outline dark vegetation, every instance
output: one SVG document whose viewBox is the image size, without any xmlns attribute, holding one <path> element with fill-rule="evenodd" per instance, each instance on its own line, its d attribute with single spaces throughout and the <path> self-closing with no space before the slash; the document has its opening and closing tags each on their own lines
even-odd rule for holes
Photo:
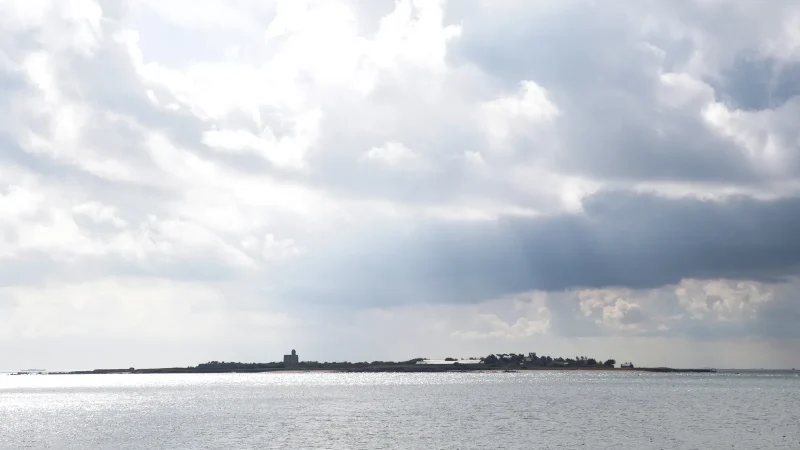
<svg viewBox="0 0 800 450">
<path fill-rule="evenodd" d="M 539 356 L 534 352 L 526 354 L 518 354 L 512 353 L 504 354 L 491 354 L 480 359 L 487 366 L 492 366 L 519 365 L 537 367 L 589 367 L 600 368 L 613 367 L 616 363 L 615 359 L 610 359 L 603 361 L 602 359 L 588 358 L 584 356 L 577 356 L 574 358 L 566 358 L 560 357 L 554 358 L 550 356 Z"/>
</svg>

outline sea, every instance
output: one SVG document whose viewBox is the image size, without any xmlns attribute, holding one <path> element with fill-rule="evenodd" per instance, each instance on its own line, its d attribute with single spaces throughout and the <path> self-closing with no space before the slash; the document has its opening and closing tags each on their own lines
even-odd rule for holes
<svg viewBox="0 0 800 450">
<path fill-rule="evenodd" d="M 17 449 L 559 449 L 770 449 L 800 449 L 800 371 L 737 371 L 700 374 L 613 372 L 522 371 L 513 373 L 323 373 L 48 375 L 0 375 L 0 448 Z"/>
</svg>

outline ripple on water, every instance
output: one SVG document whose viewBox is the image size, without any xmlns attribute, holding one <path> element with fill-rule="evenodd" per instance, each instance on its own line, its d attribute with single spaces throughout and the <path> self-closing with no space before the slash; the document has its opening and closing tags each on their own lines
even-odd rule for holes
<svg viewBox="0 0 800 450">
<path fill-rule="evenodd" d="M 297 373 L 186 375 L 103 375 L 0 377 L 0 447 L 5 448 L 283 448 L 378 449 L 387 448 L 461 449 L 465 448 L 556 449 L 590 446 L 594 449 L 628 448 L 643 449 L 800 449 L 800 381 L 795 374 L 679 374 L 535 372 L 499 373 L 361 374 L 357 373 Z"/>
</svg>

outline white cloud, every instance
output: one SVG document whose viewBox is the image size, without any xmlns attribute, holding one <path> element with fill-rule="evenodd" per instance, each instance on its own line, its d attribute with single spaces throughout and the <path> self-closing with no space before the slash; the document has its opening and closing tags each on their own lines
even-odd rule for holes
<svg viewBox="0 0 800 450">
<path fill-rule="evenodd" d="M 534 319 L 524 317 L 517 319 L 514 323 L 509 323 L 492 314 L 478 316 L 486 322 L 490 329 L 486 331 L 454 331 L 451 336 L 462 339 L 471 340 L 495 338 L 500 338 L 514 340 L 528 338 L 532 336 L 544 334 L 549 331 L 549 316 L 546 308 L 542 308 L 538 313 L 538 317 Z"/>
<path fill-rule="evenodd" d="M 701 283 L 695 280 L 684 280 L 674 291 L 680 303 L 692 319 L 702 319 L 711 318 L 722 321 L 742 321 L 754 319 L 758 315 L 758 310 L 773 299 L 772 289 L 759 283 L 740 281 L 720 280 Z"/>
<path fill-rule="evenodd" d="M 578 293 L 581 313 L 587 317 L 593 318 L 596 324 L 616 330 L 641 331 L 645 329 L 646 324 L 642 323 L 649 320 L 631 290 L 623 289 L 602 289 L 600 290 L 583 290 Z"/>
<path fill-rule="evenodd" d="M 359 161 L 364 164 L 373 164 L 391 169 L 404 170 L 424 170 L 428 168 L 428 163 L 423 156 L 398 142 L 387 142 L 383 146 L 371 148 L 360 157 Z"/>
<path fill-rule="evenodd" d="M 719 133 L 737 142 L 755 166 L 766 175 L 782 179 L 793 178 L 798 159 L 795 150 L 800 140 L 800 135 L 786 121 L 788 117 L 800 111 L 800 102 L 794 99 L 777 108 L 755 111 L 744 111 L 728 107 L 721 103 L 711 103 L 703 111 L 705 120 Z"/>
<path fill-rule="evenodd" d="M 78 214 L 84 215 L 97 223 L 109 223 L 118 228 L 124 228 L 127 224 L 124 220 L 119 217 L 118 212 L 115 207 L 102 204 L 98 202 L 86 202 L 73 207 L 73 211 Z"/>
<path fill-rule="evenodd" d="M 486 126 L 486 130 L 492 139 L 498 141 L 498 145 L 509 146 L 507 140 L 516 132 L 529 132 L 541 125 L 549 123 L 559 116 L 559 109 L 552 101 L 547 91 L 533 80 L 527 80 L 520 83 L 518 94 L 502 97 L 488 102 L 483 106 Z"/>
<path fill-rule="evenodd" d="M 172 25 L 187 29 L 195 29 L 214 32 L 221 30 L 232 30 L 245 27 L 250 28 L 255 26 L 252 13 L 257 9 L 253 7 L 257 2 L 241 1 L 237 0 L 232 2 L 220 0 L 206 0 L 200 3 L 190 1 L 178 0 L 166 2 L 155 0 L 142 0 L 131 3 L 132 13 L 137 14 L 151 13 Z"/>
<path fill-rule="evenodd" d="M 60 2 L 54 2 L 46 0 L 36 0 L 21 2 L 10 0 L 3 0 L 0 4 L 0 25 L 10 33 L 23 33 L 33 30 L 41 33 L 41 38 L 46 45 L 57 50 L 74 51 L 89 55 L 95 48 L 103 37 L 101 24 L 102 20 L 102 11 L 99 5 L 92 0 L 67 0 Z"/>
<path fill-rule="evenodd" d="M 555 351 L 585 344 L 575 336 L 637 336 L 621 344 L 642 356 L 645 339 L 743 335 L 794 338 L 788 324 L 797 312 L 792 280 L 800 260 L 791 241 L 800 191 L 797 126 L 799 85 L 794 83 L 800 10 L 788 1 L 769 9 L 748 1 L 623 2 L 601 8 L 591 2 L 549 2 L 406 0 L 385 3 L 343 1 L 22 1 L 0 0 L 0 185 L 0 308 L 4 308 L 2 341 L 20 349 L 10 359 L 24 361 L 26 344 L 41 339 L 129 339 L 220 340 L 219 352 L 233 351 L 251 335 L 261 340 L 281 333 L 323 351 L 418 356 L 411 345 L 436 347 L 440 352 L 505 351 L 497 346 L 547 342 Z M 304 337 L 285 328 L 290 323 L 315 323 L 320 329 Z M 316 309 L 321 303 L 341 316 L 329 319 Z M 407 343 L 394 343 L 411 324 L 415 326 Z M 546 293 L 524 294 L 542 286 L 557 286 Z"/>
<path fill-rule="evenodd" d="M 301 116 L 297 116 L 292 126 L 292 135 L 276 139 L 271 130 L 265 130 L 260 136 L 245 130 L 211 130 L 204 133 L 204 143 L 220 151 L 243 152 L 251 152 L 271 162 L 279 168 L 298 169 L 305 169 L 305 155 L 316 142 L 318 131 L 318 125 L 321 118 L 319 112 L 311 112 Z"/>
</svg>

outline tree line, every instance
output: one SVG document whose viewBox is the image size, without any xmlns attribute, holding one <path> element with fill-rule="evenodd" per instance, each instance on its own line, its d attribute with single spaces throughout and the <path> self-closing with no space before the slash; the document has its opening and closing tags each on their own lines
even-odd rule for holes
<svg viewBox="0 0 800 450">
<path fill-rule="evenodd" d="M 479 359 L 488 365 L 517 364 L 523 364 L 535 366 L 605 366 L 613 367 L 617 362 L 613 359 L 604 360 L 583 356 L 577 356 L 573 358 L 553 357 L 544 355 L 538 356 L 534 351 L 526 355 L 521 353 L 507 353 L 491 354 Z"/>
</svg>

